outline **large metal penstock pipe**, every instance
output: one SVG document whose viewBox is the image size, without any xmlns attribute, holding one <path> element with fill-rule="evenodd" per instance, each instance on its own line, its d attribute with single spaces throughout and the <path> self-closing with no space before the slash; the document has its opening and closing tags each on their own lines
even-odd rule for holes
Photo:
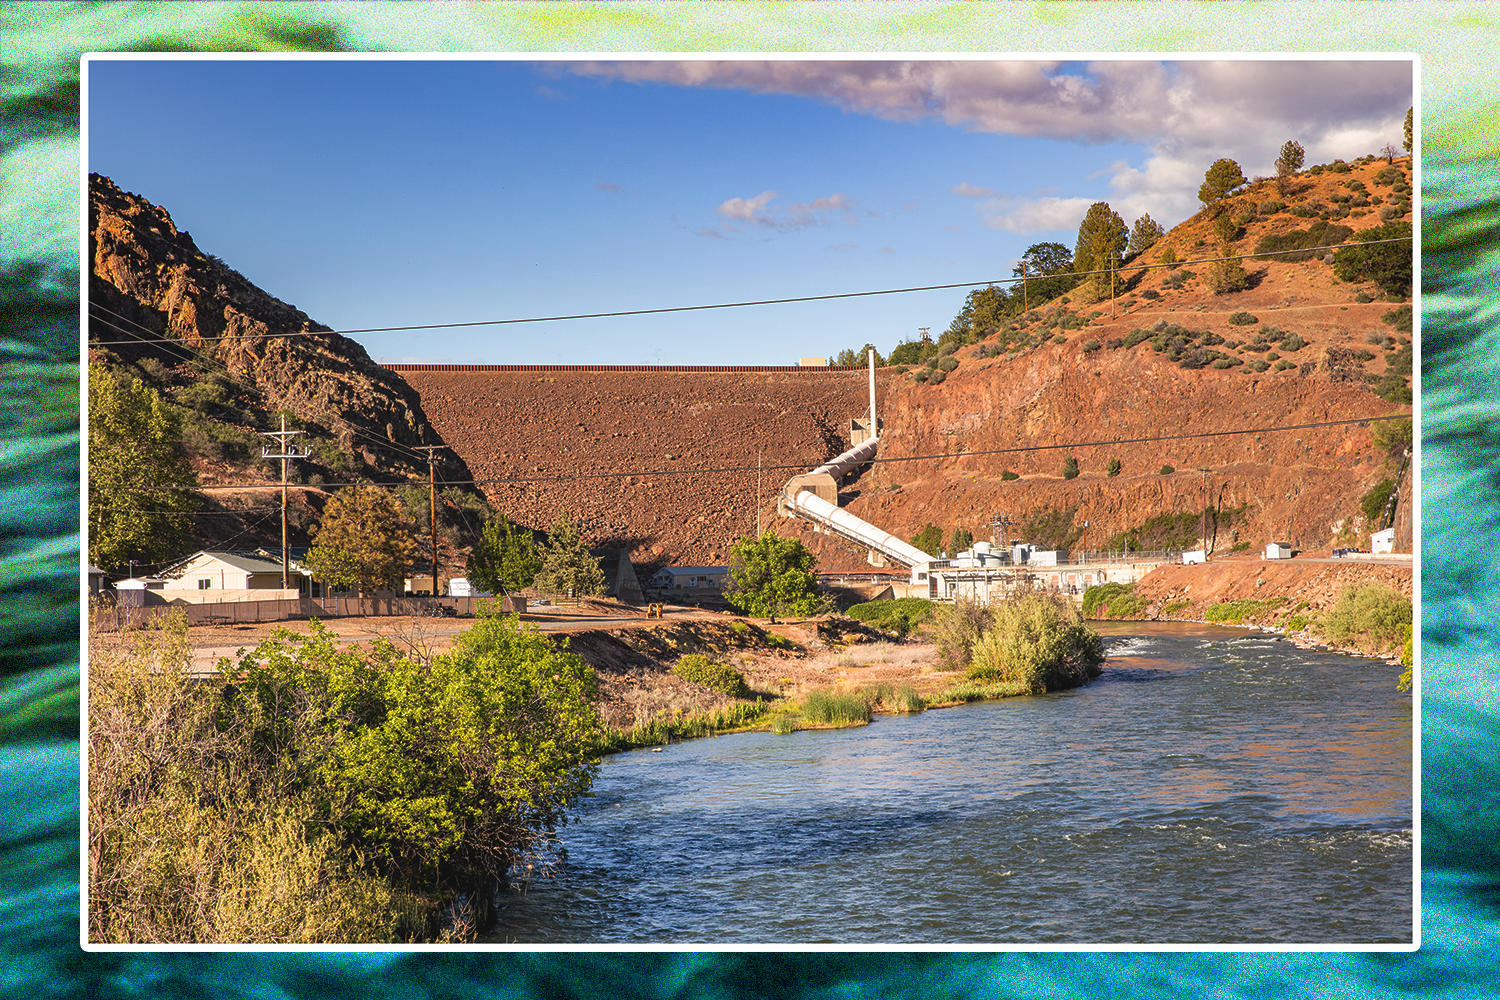
<svg viewBox="0 0 1500 1000">
<path fill-rule="evenodd" d="M 897 537 L 874 526 L 810 492 L 804 491 L 786 501 L 803 517 L 832 529 L 835 533 L 881 553 L 890 558 L 909 567 L 916 567 L 932 562 L 934 557 Z"/>
<path fill-rule="evenodd" d="M 878 438 L 873 436 L 811 471 L 814 474 L 826 474 L 831 476 L 837 481 L 854 470 L 874 459 L 878 448 Z"/>
</svg>

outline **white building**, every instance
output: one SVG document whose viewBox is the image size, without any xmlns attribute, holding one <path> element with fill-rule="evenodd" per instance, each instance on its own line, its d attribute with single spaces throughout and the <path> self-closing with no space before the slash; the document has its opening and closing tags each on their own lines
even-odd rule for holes
<svg viewBox="0 0 1500 1000">
<path fill-rule="evenodd" d="M 1371 554 L 1394 554 L 1395 528 L 1388 528 L 1370 534 Z"/>
<path fill-rule="evenodd" d="M 1290 559 L 1292 556 L 1292 547 L 1290 543 L 1286 542 L 1272 542 L 1267 544 L 1266 550 L 1264 556 L 1265 559 Z"/>
<path fill-rule="evenodd" d="M 268 600 L 297 598 L 300 583 L 312 574 L 295 562 L 288 564 L 289 588 L 282 589 L 282 564 L 255 553 L 242 551 L 214 551 L 204 550 L 163 571 L 163 596 L 170 602 L 205 603 L 239 600 Z"/>
<path fill-rule="evenodd" d="M 647 587 L 657 590 L 675 590 L 706 589 L 723 590 L 729 579 L 729 567 L 719 566 L 697 567 L 665 567 L 657 571 L 650 579 Z"/>
<path fill-rule="evenodd" d="M 1195 550 L 1183 551 L 1181 555 L 1181 561 L 1183 565 L 1202 564 L 1206 562 L 1206 550 Z"/>
</svg>

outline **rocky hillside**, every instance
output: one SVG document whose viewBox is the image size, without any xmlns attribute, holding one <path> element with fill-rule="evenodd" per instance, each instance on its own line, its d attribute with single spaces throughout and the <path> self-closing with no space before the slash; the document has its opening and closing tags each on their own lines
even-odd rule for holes
<svg viewBox="0 0 1500 1000">
<path fill-rule="evenodd" d="M 202 485 L 279 480 L 279 464 L 259 458 L 261 445 L 274 443 L 255 432 L 278 428 L 280 414 L 288 415 L 288 426 L 307 432 L 292 443 L 313 448 L 312 460 L 298 463 L 297 479 L 313 485 L 359 477 L 378 481 L 407 480 L 427 484 L 427 453 L 418 447 L 445 442 L 430 424 L 417 393 L 396 374 L 374 363 L 358 343 L 330 332 L 322 336 L 282 336 L 329 331 L 301 311 L 265 293 L 215 257 L 198 249 L 190 234 L 177 228 L 167 211 L 95 174 L 89 182 L 89 249 L 92 265 L 89 294 L 90 359 L 141 378 L 179 406 L 185 417 L 185 440 Z M 279 524 L 262 524 L 265 498 L 212 492 L 208 509 L 225 517 L 200 516 L 197 532 L 200 544 L 280 543 Z M 461 456 L 444 447 L 435 452 L 437 477 L 454 483 L 473 479 Z M 321 507 L 321 490 L 300 490 L 293 517 L 295 529 L 304 529 Z M 164 337 L 168 343 L 142 343 Z"/>
</svg>

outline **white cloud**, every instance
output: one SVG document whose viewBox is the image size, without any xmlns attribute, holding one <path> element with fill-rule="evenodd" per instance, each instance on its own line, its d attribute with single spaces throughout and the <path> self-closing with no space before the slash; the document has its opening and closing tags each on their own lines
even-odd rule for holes
<svg viewBox="0 0 1500 1000">
<path fill-rule="evenodd" d="M 857 203 L 845 193 L 839 193 L 817 198 L 810 202 L 797 202 L 785 207 L 770 205 L 777 195 L 775 190 L 768 190 L 752 198 L 735 197 L 727 200 L 718 206 L 716 213 L 732 221 L 776 229 L 799 229 L 833 224 L 835 217 L 841 214 L 848 224 L 857 224 L 857 219 L 851 214 Z"/>
<path fill-rule="evenodd" d="M 951 193 L 965 197 L 991 197 L 997 194 L 993 188 L 971 185 L 965 181 L 948 189 Z"/>
<path fill-rule="evenodd" d="M 830 246 L 827 249 L 837 252 L 849 252 L 857 249 L 857 244 L 852 242 L 847 242 Z"/>
<path fill-rule="evenodd" d="M 614 193 L 623 193 L 624 189 L 619 185 L 601 181 L 596 183 L 596 188 L 602 191 L 606 191 Z"/>
<path fill-rule="evenodd" d="M 748 199 L 738 197 L 727 200 L 719 205 L 716 210 L 717 214 L 741 221 L 755 221 L 757 215 L 778 193 L 773 190 L 767 190 L 752 198 Z"/>
<path fill-rule="evenodd" d="M 978 209 L 986 225 L 998 229 L 1019 234 L 1027 234 L 1042 231 L 1075 231 L 1092 201 L 1087 198 L 1067 198 L 1045 197 L 1037 199 L 1016 199 L 1002 196 L 979 204 Z"/>
</svg>

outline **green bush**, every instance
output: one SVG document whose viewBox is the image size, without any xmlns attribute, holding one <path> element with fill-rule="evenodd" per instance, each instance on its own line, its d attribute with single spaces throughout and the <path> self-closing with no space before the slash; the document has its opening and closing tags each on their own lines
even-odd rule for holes
<svg viewBox="0 0 1500 1000">
<path fill-rule="evenodd" d="M 1265 361 L 1259 360 L 1254 360 L 1246 366 L 1247 370 L 1259 373 L 1267 370 L 1269 366 Z"/>
<path fill-rule="evenodd" d="M 950 355 L 939 358 L 936 363 L 935 367 L 942 372 L 950 372 L 954 370 L 959 366 L 959 362 L 957 358 Z"/>
<path fill-rule="evenodd" d="M 1290 353 L 1294 353 L 1307 346 L 1307 342 L 1297 333 L 1288 333 L 1278 344 L 1279 349 Z"/>
<path fill-rule="evenodd" d="M 1064 480 L 1070 480 L 1079 476 L 1079 469 L 1077 461 L 1075 457 L 1070 455 L 1065 458 L 1063 473 Z"/>
<path fill-rule="evenodd" d="M 1067 342 L 1067 337 L 1062 335 L 1057 335 L 1052 338 L 1052 342 L 1059 345 L 1063 344 Z"/>
<path fill-rule="evenodd" d="M 1108 618 L 1133 618 L 1143 615 L 1149 603 L 1145 598 L 1134 596 L 1135 584 L 1106 583 L 1087 587 L 1083 598 L 1081 612 L 1084 617 L 1092 618 L 1097 616 L 1101 608 L 1108 607 Z"/>
<path fill-rule="evenodd" d="M 749 696 L 749 691 L 741 674 L 729 665 L 717 662 L 702 654 L 687 654 L 679 659 L 671 669 L 672 673 L 684 679 L 732 697 L 743 698 Z"/>
<path fill-rule="evenodd" d="M 1001 475 L 1001 480 L 1005 482 L 1016 480 L 1020 478 L 1020 475 L 1010 470 L 1004 470 Z"/>
<path fill-rule="evenodd" d="M 1358 237 L 1359 242 L 1354 245 L 1341 248 L 1334 255 L 1333 270 L 1340 279 L 1347 281 L 1375 281 L 1388 296 L 1406 297 L 1411 293 L 1413 277 L 1413 245 L 1409 240 L 1413 231 L 1411 222 L 1397 221 L 1365 230 Z M 1373 242 L 1387 239 L 1396 240 L 1389 243 Z"/>
<path fill-rule="evenodd" d="M 989 607 L 960 597 L 951 604 L 944 604 L 936 611 L 932 632 L 939 660 L 946 669 L 963 669 L 970 664 L 973 647 L 993 623 L 993 616 Z"/>
<path fill-rule="evenodd" d="M 1308 616 L 1300 614 L 1294 614 L 1282 622 L 1282 626 L 1285 630 L 1290 632 L 1297 631 L 1302 631 L 1308 628 L 1309 624 L 1309 620 Z"/>
<path fill-rule="evenodd" d="M 931 620 L 934 612 L 934 602 L 923 598 L 907 597 L 890 600 L 878 600 L 855 605 L 849 608 L 846 614 L 850 617 L 876 628 L 904 636 L 918 626 Z"/>
<path fill-rule="evenodd" d="M 1081 345 L 1084 353 L 1091 353 L 1100 349 L 1101 345 L 1099 341 L 1094 339 L 1088 339 Z"/>
<path fill-rule="evenodd" d="M 1306 261 L 1326 251 L 1312 249 L 1340 244 L 1355 232 L 1351 227 L 1331 224 L 1325 221 L 1312 223 L 1306 230 L 1296 230 L 1283 234 L 1271 234 L 1264 237 L 1257 243 L 1254 252 L 1258 254 L 1271 254 L 1265 259 L 1286 262 Z M 1307 217 L 1316 213 L 1299 206 L 1291 211 L 1297 215 Z"/>
<path fill-rule="evenodd" d="M 1171 475 L 1176 471 L 1174 466 L 1167 464 L 1163 464 L 1159 470 L 1159 474 L 1164 475 Z"/>
<path fill-rule="evenodd" d="M 1344 588 L 1334 608 L 1316 624 L 1317 630 L 1327 639 L 1338 644 L 1379 652 L 1389 651 L 1405 642 L 1412 622 L 1412 602 L 1392 589 L 1377 583 L 1351 584 Z"/>
<path fill-rule="evenodd" d="M 926 702 L 911 685 L 896 687 L 890 684 L 879 684 L 862 690 L 861 694 L 871 709 L 895 713 L 913 713 L 925 710 Z"/>
<path fill-rule="evenodd" d="M 1413 306 L 1409 302 L 1389 311 L 1381 315 L 1381 321 L 1399 332 L 1411 334 L 1413 318 Z"/>
<path fill-rule="evenodd" d="M 1111 459 L 1107 467 L 1107 476 L 1111 477 L 1115 477 L 1119 475 L 1122 467 L 1119 459 L 1116 457 Z"/>
<path fill-rule="evenodd" d="M 1237 311 L 1228 318 L 1228 322 L 1232 325 L 1252 325 L 1259 322 L 1258 318 L 1252 314 L 1246 311 Z"/>
<path fill-rule="evenodd" d="M 1105 654 L 1102 638 L 1084 623 L 1077 609 L 1065 600 L 1031 591 L 991 607 L 994 623 L 973 647 L 968 678 L 983 682 L 1014 682 L 1032 694 L 1081 685 L 1100 675 Z"/>
</svg>

